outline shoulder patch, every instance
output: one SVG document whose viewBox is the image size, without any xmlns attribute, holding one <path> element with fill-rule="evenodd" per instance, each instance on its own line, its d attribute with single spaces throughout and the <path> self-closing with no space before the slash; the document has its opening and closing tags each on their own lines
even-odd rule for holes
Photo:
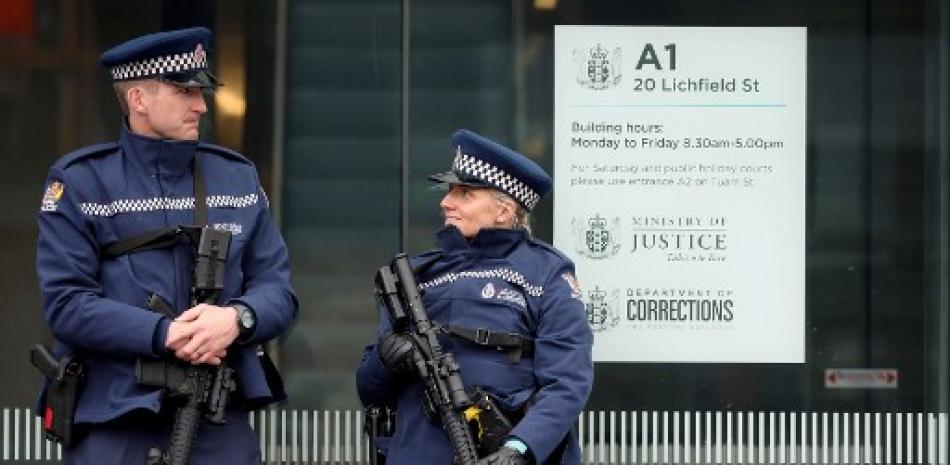
<svg viewBox="0 0 950 465">
<path fill-rule="evenodd" d="M 119 146 L 116 142 L 108 142 L 84 147 L 69 153 L 60 158 L 54 165 L 57 168 L 64 169 L 73 164 L 94 157 L 113 154 L 118 152 Z"/>
<path fill-rule="evenodd" d="M 40 211 L 43 212 L 53 212 L 57 211 L 59 198 L 61 198 L 65 189 L 65 185 L 61 181 L 55 180 L 48 185 L 46 190 L 42 199 Z"/>
<path fill-rule="evenodd" d="M 235 151 L 225 147 L 203 142 L 198 143 L 198 149 L 208 153 L 210 153 L 253 166 L 252 162 L 244 156 Z"/>
<path fill-rule="evenodd" d="M 564 272 L 561 276 L 568 284 L 571 290 L 571 297 L 577 299 L 581 299 L 582 295 L 582 289 L 580 284 L 576 277 L 573 273 L 568 272 Z"/>
</svg>

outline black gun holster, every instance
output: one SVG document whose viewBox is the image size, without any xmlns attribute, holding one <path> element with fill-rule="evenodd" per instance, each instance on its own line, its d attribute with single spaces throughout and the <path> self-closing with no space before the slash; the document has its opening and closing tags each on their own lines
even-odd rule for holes
<svg viewBox="0 0 950 465">
<path fill-rule="evenodd" d="M 371 449 L 369 453 L 369 457 L 370 465 L 385 465 L 390 440 L 395 431 L 395 417 L 396 413 L 394 408 L 369 405 L 364 410 L 364 432 L 370 440 Z"/>
<path fill-rule="evenodd" d="M 77 434 L 74 422 L 75 409 L 79 395 L 84 383 L 85 373 L 85 368 L 79 358 L 73 355 L 68 355 L 57 361 L 44 345 L 38 344 L 31 349 L 31 361 L 47 377 L 47 386 L 42 405 L 42 424 L 46 437 L 61 444 L 65 447 L 71 446 L 77 438 Z"/>
<path fill-rule="evenodd" d="M 491 394 L 477 387 L 472 395 L 473 405 L 466 413 L 466 419 L 478 446 L 479 454 L 482 457 L 492 454 L 501 448 L 509 436 L 513 427 L 524 415 L 520 412 L 511 412 L 501 407 L 500 402 Z"/>
<path fill-rule="evenodd" d="M 473 405 L 466 413 L 466 421 L 478 448 L 479 456 L 484 457 L 493 453 L 501 448 L 509 436 L 513 427 L 524 415 L 524 411 L 512 412 L 502 407 L 496 397 L 477 386 L 472 395 Z M 381 407 L 370 405 L 364 409 L 364 431 L 371 443 L 370 460 L 371 465 L 385 465 L 389 441 L 395 432 L 396 409 L 388 407 Z"/>
</svg>

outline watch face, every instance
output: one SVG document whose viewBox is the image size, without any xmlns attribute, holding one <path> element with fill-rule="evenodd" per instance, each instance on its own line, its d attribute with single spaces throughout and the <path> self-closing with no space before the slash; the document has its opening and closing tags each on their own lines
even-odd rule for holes
<svg viewBox="0 0 950 465">
<path fill-rule="evenodd" d="M 255 320 L 254 315 L 251 310 L 242 307 L 239 311 L 241 326 L 246 329 L 250 329 L 254 324 Z"/>
</svg>

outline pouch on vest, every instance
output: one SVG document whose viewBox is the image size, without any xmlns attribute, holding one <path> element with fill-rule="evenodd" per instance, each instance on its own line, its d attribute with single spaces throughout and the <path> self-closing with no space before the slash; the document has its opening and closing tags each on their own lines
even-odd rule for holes
<svg viewBox="0 0 950 465">
<path fill-rule="evenodd" d="M 75 439 L 74 416 L 76 404 L 84 380 L 85 372 L 84 366 L 74 355 L 69 355 L 57 360 L 43 344 L 35 344 L 31 350 L 31 363 L 39 369 L 47 379 L 47 387 L 42 408 L 42 426 L 48 438 L 61 444 L 65 447 L 69 447 Z"/>
</svg>

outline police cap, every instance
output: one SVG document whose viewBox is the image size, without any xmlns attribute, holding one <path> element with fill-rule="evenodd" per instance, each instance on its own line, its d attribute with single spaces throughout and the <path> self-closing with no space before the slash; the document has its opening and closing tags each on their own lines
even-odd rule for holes
<svg viewBox="0 0 950 465">
<path fill-rule="evenodd" d="M 451 171 L 431 175 L 427 178 L 443 185 L 459 184 L 477 187 L 489 187 L 497 189 L 509 195 L 528 211 L 532 210 L 541 198 L 549 192 L 552 186 L 552 179 L 542 168 L 529 158 L 513 150 L 466 129 L 459 129 L 451 138 L 455 153 Z"/>
<path fill-rule="evenodd" d="M 203 26 L 185 29 L 155 33 L 135 38 L 111 48 L 100 56 L 100 63 L 109 70 L 113 81 L 120 81 L 138 79 L 160 79 L 180 86 L 191 87 L 214 87 L 220 85 L 215 77 L 209 72 L 207 51 L 212 35 L 211 31 Z"/>
</svg>

